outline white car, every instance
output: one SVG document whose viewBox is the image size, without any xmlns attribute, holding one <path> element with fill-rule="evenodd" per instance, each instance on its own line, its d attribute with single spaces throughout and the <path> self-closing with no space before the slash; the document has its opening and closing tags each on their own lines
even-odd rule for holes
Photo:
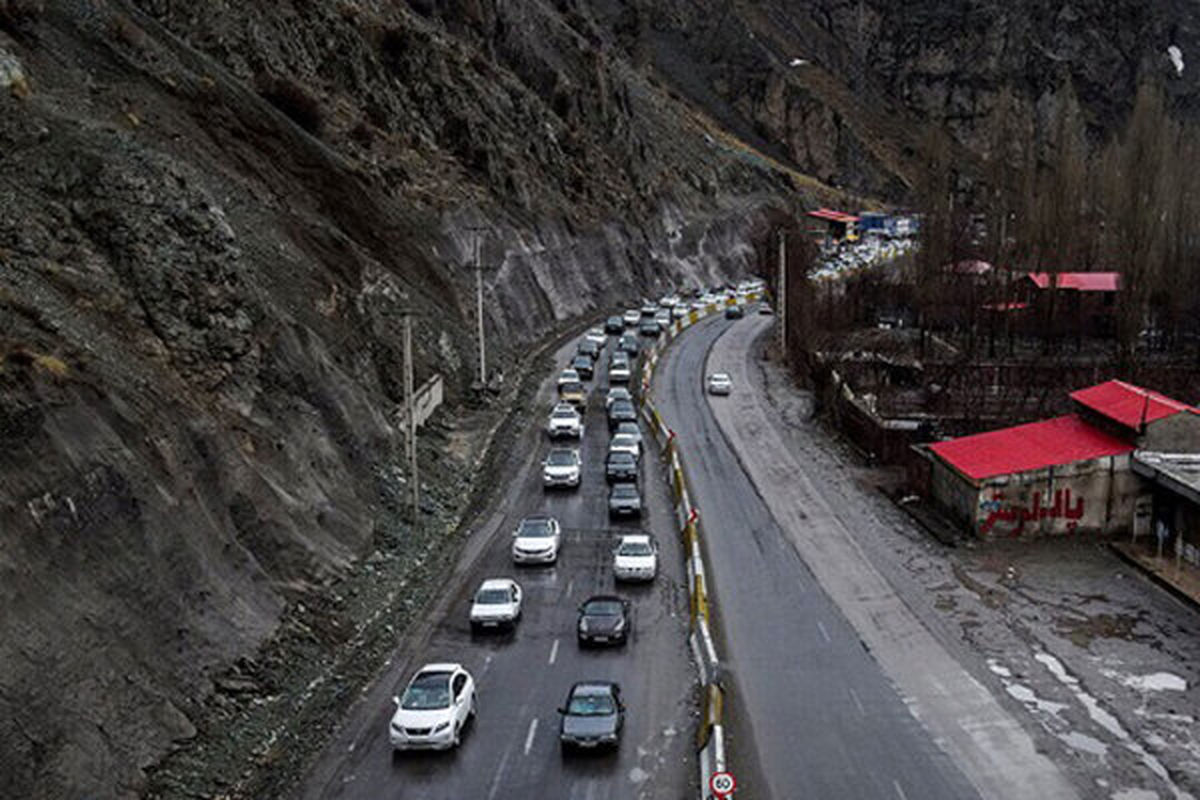
<svg viewBox="0 0 1200 800">
<path fill-rule="evenodd" d="M 626 383 L 630 381 L 631 377 L 631 370 L 628 362 L 618 362 L 611 365 L 609 371 L 609 381 L 612 383 Z"/>
<path fill-rule="evenodd" d="M 472 630 L 505 627 L 515 627 L 521 615 L 523 594 L 520 585 L 514 580 L 507 578 L 494 578 L 484 580 L 475 595 L 469 614 L 469 618 Z"/>
<path fill-rule="evenodd" d="M 557 381 L 557 386 L 560 388 L 566 384 L 580 382 L 581 380 L 579 374 L 575 369 L 569 367 L 562 370 L 559 375 Z"/>
<path fill-rule="evenodd" d="M 632 581 L 637 580 L 654 580 L 657 570 L 657 547 L 650 536 L 643 534 L 623 535 L 613 553 L 613 565 L 614 577 L 618 580 Z"/>
<path fill-rule="evenodd" d="M 638 440 L 630 434 L 624 433 L 617 433 L 610 439 L 609 452 L 628 452 L 636 458 L 640 458 L 640 445 Z"/>
<path fill-rule="evenodd" d="M 624 421 L 618 423 L 616 428 L 613 434 L 622 434 L 631 436 L 640 446 L 642 443 L 642 435 L 639 427 L 637 423 L 632 421 Z"/>
<path fill-rule="evenodd" d="M 555 518 L 547 516 L 532 516 L 522 519 L 513 534 L 512 557 L 515 564 L 537 564 L 556 563 L 559 551 L 561 536 L 559 523 Z"/>
<path fill-rule="evenodd" d="M 615 386 L 610 388 L 606 396 L 605 404 L 606 410 L 615 400 L 623 400 L 632 401 L 632 396 L 628 388 L 620 386 Z"/>
<path fill-rule="evenodd" d="M 584 425 L 581 415 L 571 403 L 558 403 L 554 407 L 550 415 L 547 427 L 547 432 L 551 438 L 565 437 L 580 438 L 584 435 Z"/>
<path fill-rule="evenodd" d="M 639 309 L 627 309 L 623 315 L 623 321 L 626 327 L 636 326 L 640 321 L 641 317 L 641 313 Z"/>
<path fill-rule="evenodd" d="M 671 311 L 668 309 L 662 309 L 655 314 L 655 320 L 659 325 L 660 329 L 666 330 L 670 327 L 672 322 Z"/>
<path fill-rule="evenodd" d="M 673 319 L 680 319 L 687 315 L 688 311 L 687 307 L 681 303 L 674 306 L 671 310 L 671 315 Z"/>
<path fill-rule="evenodd" d="M 586 340 L 591 342 L 602 348 L 606 345 L 608 337 L 604 331 L 603 327 L 596 327 L 588 330 L 585 336 Z"/>
<path fill-rule="evenodd" d="M 565 487 L 574 488 L 579 486 L 581 481 L 581 460 L 578 450 L 565 448 L 553 448 L 543 463 L 543 484 L 544 488 Z"/>
<path fill-rule="evenodd" d="M 476 712 L 475 682 L 469 673 L 458 663 L 435 663 L 425 665 L 413 677 L 402 695 L 393 697 L 396 710 L 389 724 L 390 742 L 395 750 L 422 749 L 448 749 L 459 745 L 463 728 Z"/>
<path fill-rule="evenodd" d="M 732 388 L 732 382 L 730 376 L 725 373 L 711 373 L 707 379 L 707 389 L 710 395 L 730 395 Z"/>
</svg>

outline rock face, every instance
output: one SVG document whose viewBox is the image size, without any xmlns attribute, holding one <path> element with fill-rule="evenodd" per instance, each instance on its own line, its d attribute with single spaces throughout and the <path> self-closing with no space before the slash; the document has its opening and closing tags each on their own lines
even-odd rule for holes
<svg viewBox="0 0 1200 800">
<path fill-rule="evenodd" d="M 1180 4 L 1077 3 L 1049 12 L 974 2 L 719 2 L 715 0 L 445 0 L 233 3 L 216 0 L 0 0 L 0 609 L 0 795 L 7 797 L 132 797 L 173 742 L 222 733 L 195 729 L 199 699 L 255 692 L 253 679 L 223 672 L 272 638 L 286 610 L 314 597 L 378 545 L 380 527 L 403 528 L 379 502 L 379 475 L 403 473 L 393 415 L 401 401 L 400 312 L 416 311 L 417 377 L 445 373 L 452 407 L 465 403 L 474 370 L 472 228 L 485 225 L 487 325 L 498 370 L 507 370 L 552 329 L 680 282 L 710 283 L 742 274 L 754 261 L 748 237 L 764 208 L 837 197 L 803 173 L 861 194 L 906 198 L 926 128 L 945 122 L 968 158 L 998 87 L 1014 83 L 1028 108 L 1042 111 L 1065 69 L 1101 130 L 1126 107 L 1136 68 L 1165 69 L 1182 108 L 1194 97 L 1194 73 L 1163 59 L 1173 43 L 1186 64 L 1195 47 L 1195 12 Z"/>
</svg>

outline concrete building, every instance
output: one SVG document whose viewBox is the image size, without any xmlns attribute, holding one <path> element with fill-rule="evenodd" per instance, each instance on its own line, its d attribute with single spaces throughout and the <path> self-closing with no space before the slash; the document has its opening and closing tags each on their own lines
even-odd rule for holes
<svg viewBox="0 0 1200 800">
<path fill-rule="evenodd" d="M 1057 418 L 922 446 L 918 451 L 929 461 L 927 494 L 952 517 L 981 537 L 1089 533 L 1148 532 L 1152 508 L 1161 508 L 1162 519 L 1171 518 L 1174 531 L 1189 524 L 1184 502 L 1164 499 L 1183 483 L 1164 474 L 1159 482 L 1161 501 L 1147 478 L 1150 460 L 1136 467 L 1144 452 L 1153 452 L 1170 443 L 1174 454 L 1200 453 L 1200 412 L 1188 405 L 1121 381 L 1111 381 L 1071 393 L 1076 412 Z M 1181 495 L 1190 504 L 1200 497 L 1200 484 L 1194 484 L 1195 496 Z M 1196 475 L 1200 479 L 1200 455 L 1195 457 Z"/>
<path fill-rule="evenodd" d="M 1160 554 L 1194 566 L 1200 566 L 1200 455 L 1193 453 L 1173 453 L 1150 451 L 1136 451 L 1131 464 L 1136 475 L 1141 476 L 1150 487 L 1151 497 L 1149 513 L 1143 511 L 1134 527 L 1133 536 L 1135 541 L 1147 538 Z"/>
</svg>

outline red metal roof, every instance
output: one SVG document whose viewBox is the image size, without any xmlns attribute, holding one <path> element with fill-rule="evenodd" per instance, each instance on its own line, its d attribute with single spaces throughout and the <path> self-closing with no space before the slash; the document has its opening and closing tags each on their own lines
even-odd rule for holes
<svg viewBox="0 0 1200 800">
<path fill-rule="evenodd" d="M 1028 276 L 1038 288 L 1045 289 L 1050 288 L 1052 278 L 1057 278 L 1056 287 L 1062 289 L 1096 292 L 1115 292 L 1120 290 L 1120 272 L 1061 272 L 1057 273 L 1039 272 L 1029 272 Z"/>
<path fill-rule="evenodd" d="M 809 216 L 830 221 L 845 223 L 857 222 L 860 218 L 850 214 L 826 208 L 821 208 L 815 211 L 806 212 Z"/>
<path fill-rule="evenodd" d="M 1138 429 L 1143 422 L 1151 422 L 1186 411 L 1200 413 L 1197 409 L 1153 391 L 1138 387 L 1119 380 L 1110 381 L 1071 393 L 1071 399 L 1090 409 L 1131 429 Z"/>
<path fill-rule="evenodd" d="M 1030 471 L 1063 464 L 1132 452 L 1134 445 L 1107 433 L 1087 423 L 1076 414 L 959 438 L 930 445 L 930 449 L 945 461 L 971 479 L 979 480 L 1002 475 Z"/>
</svg>

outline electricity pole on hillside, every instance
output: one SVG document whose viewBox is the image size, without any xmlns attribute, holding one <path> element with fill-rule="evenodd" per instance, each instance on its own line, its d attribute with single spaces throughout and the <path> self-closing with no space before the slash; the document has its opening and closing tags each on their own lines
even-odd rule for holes
<svg viewBox="0 0 1200 800">
<path fill-rule="evenodd" d="M 403 330 L 404 387 L 407 421 L 407 443 L 412 500 L 414 530 L 419 526 L 420 496 L 420 487 L 418 469 L 415 383 L 412 344 L 412 311 L 406 307 L 402 312 Z"/>
<path fill-rule="evenodd" d="M 778 241 L 778 275 L 777 284 L 779 296 L 778 303 L 780 310 L 780 345 L 781 359 L 786 361 L 788 340 L 787 339 L 787 276 L 786 253 L 786 232 L 781 228 L 777 233 Z"/>
<path fill-rule="evenodd" d="M 476 301 L 478 352 L 478 366 L 479 370 L 478 379 L 481 388 L 487 388 L 486 352 L 484 319 L 483 308 L 483 274 L 484 268 L 481 257 L 481 233 L 490 229 L 483 227 L 472 227 L 468 229 L 473 233 L 472 261 L 471 268 L 475 271 L 476 279 Z"/>
</svg>

